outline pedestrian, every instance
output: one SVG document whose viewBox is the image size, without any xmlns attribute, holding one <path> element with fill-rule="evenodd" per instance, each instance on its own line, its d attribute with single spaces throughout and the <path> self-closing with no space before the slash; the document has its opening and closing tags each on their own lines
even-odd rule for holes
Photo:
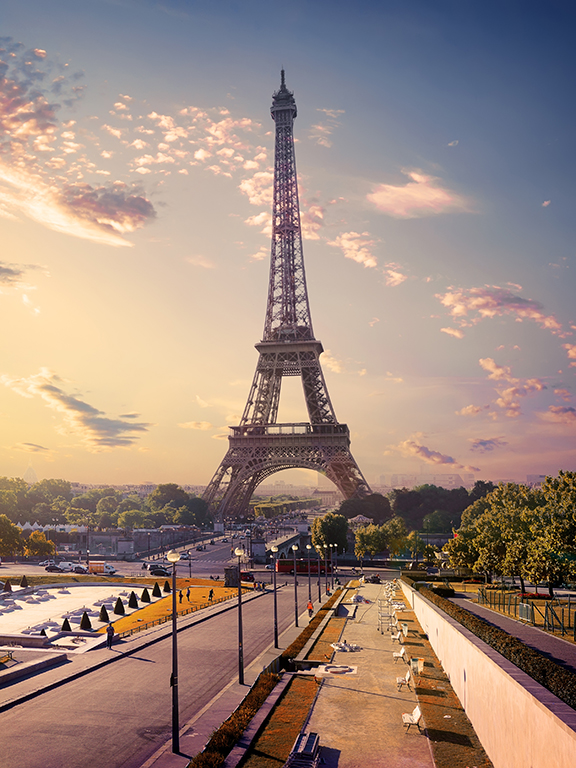
<svg viewBox="0 0 576 768">
<path fill-rule="evenodd" d="M 309 617 L 312 617 L 313 613 L 313 604 L 311 600 L 309 600 L 307 606 Z"/>
<path fill-rule="evenodd" d="M 179 592 L 179 602 L 181 605 L 183 598 L 183 592 L 181 589 Z"/>
<path fill-rule="evenodd" d="M 188 586 L 187 590 L 186 595 L 188 602 L 190 602 L 190 589 Z"/>
<path fill-rule="evenodd" d="M 112 648 L 112 644 L 115 632 L 114 629 L 113 624 L 109 621 L 106 631 L 107 639 L 106 637 L 107 648 L 110 649 Z"/>
<path fill-rule="evenodd" d="M 209 594 L 209 601 L 211 601 L 213 600 L 213 596 L 214 592 L 213 589 L 210 589 Z"/>
</svg>

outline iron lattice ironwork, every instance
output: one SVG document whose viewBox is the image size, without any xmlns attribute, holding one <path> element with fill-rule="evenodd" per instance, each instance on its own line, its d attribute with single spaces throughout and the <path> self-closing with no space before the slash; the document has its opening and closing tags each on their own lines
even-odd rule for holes
<svg viewBox="0 0 576 768">
<path fill-rule="evenodd" d="M 368 496 L 370 489 L 350 451 L 350 439 L 347 425 L 338 423 L 327 389 L 319 359 L 323 349 L 321 342 L 314 338 L 305 277 L 293 134 L 293 124 L 297 111 L 293 93 L 286 88 L 283 69 L 280 88 L 273 96 L 271 115 L 275 123 L 275 155 L 270 276 L 263 339 L 256 346 L 260 357 L 239 427 L 231 427 L 228 451 L 203 495 L 216 517 L 236 516 L 246 511 L 254 490 L 267 477 L 281 470 L 292 468 L 307 468 L 321 472 L 334 482 L 345 498 Z M 309 419 L 308 423 L 284 424 L 276 423 L 283 376 L 300 376 Z"/>
</svg>

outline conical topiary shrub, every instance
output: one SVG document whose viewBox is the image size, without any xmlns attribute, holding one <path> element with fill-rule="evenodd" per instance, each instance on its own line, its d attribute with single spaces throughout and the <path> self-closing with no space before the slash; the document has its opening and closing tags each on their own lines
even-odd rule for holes
<svg viewBox="0 0 576 768">
<path fill-rule="evenodd" d="M 42 628 L 41 632 L 40 630 L 40 635 L 44 636 L 45 638 L 47 635 L 45 628 Z"/>
<path fill-rule="evenodd" d="M 140 599 L 143 602 L 149 603 L 151 602 L 151 598 L 149 592 L 147 588 L 144 588 Z"/>
<path fill-rule="evenodd" d="M 159 582 L 155 582 L 152 592 L 152 596 L 157 597 L 157 598 L 162 596 L 158 583 Z"/>
<path fill-rule="evenodd" d="M 171 591 L 171 589 L 170 584 L 168 580 L 166 580 L 164 585 L 163 590 L 166 593 L 170 593 Z"/>
<path fill-rule="evenodd" d="M 61 631 L 64 632 L 71 632 L 71 626 L 69 621 L 68 618 L 65 618 L 62 625 Z"/>
<path fill-rule="evenodd" d="M 80 624 L 80 629 L 83 630 L 87 631 L 92 629 L 91 620 L 86 611 L 84 611 Z"/>
<path fill-rule="evenodd" d="M 99 617 L 99 621 L 108 623 L 110 619 L 109 620 L 109 615 L 107 609 L 105 605 L 102 605 L 100 610 Z"/>
<path fill-rule="evenodd" d="M 121 598 L 119 597 L 118 596 L 114 609 L 114 613 L 120 615 L 124 615 L 125 613 L 125 609 Z"/>
<path fill-rule="evenodd" d="M 137 597 L 134 592 L 135 591 L 132 591 L 129 597 L 129 599 L 128 604 L 130 608 L 136 609 L 140 606 L 138 606 L 138 601 Z"/>
<path fill-rule="evenodd" d="M 20 583 L 20 587 L 25 588 L 26 588 L 29 586 L 28 581 L 25 574 L 23 576 Z"/>
<path fill-rule="evenodd" d="M 9 579 L 7 579 L 4 584 L 3 589 L 4 592 L 11 592 L 12 590 L 11 584 Z"/>
</svg>

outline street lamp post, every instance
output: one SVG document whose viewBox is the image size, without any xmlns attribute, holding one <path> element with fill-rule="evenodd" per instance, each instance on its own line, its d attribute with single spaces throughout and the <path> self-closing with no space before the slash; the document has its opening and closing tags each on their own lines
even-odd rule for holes
<svg viewBox="0 0 576 768">
<path fill-rule="evenodd" d="M 332 592 L 334 589 L 334 561 L 333 557 L 334 549 L 336 545 L 330 545 L 331 567 L 331 586 Z"/>
<path fill-rule="evenodd" d="M 310 559 L 310 555 L 312 547 L 309 543 L 306 546 L 308 558 L 308 594 L 309 602 L 312 603 L 311 584 L 311 580 Z"/>
<path fill-rule="evenodd" d="M 176 585 L 176 565 L 180 558 L 180 554 L 177 551 L 171 550 L 167 553 L 167 560 L 173 564 L 172 581 L 172 673 L 170 682 L 172 689 L 172 752 L 178 754 L 179 752 L 179 715 L 178 692 L 178 669 L 177 646 L 177 608 Z"/>
<path fill-rule="evenodd" d="M 294 591 L 295 613 L 295 627 L 298 627 L 298 607 L 297 584 L 297 574 L 296 553 L 298 549 L 298 545 L 292 545 L 294 565 Z"/>
<path fill-rule="evenodd" d="M 278 548 L 276 545 L 271 546 L 271 551 L 273 554 L 273 587 L 274 609 L 274 647 L 277 648 L 279 647 L 278 642 L 278 628 L 277 605 L 277 595 L 276 572 L 276 567 Z"/>
<path fill-rule="evenodd" d="M 244 673 L 243 650 L 243 638 L 242 615 L 242 597 L 241 578 L 240 561 L 241 557 L 244 553 L 240 547 L 236 548 L 234 553 L 238 559 L 238 656 L 239 672 L 238 676 L 240 685 L 244 685 Z"/>
<path fill-rule="evenodd" d="M 90 570 L 90 551 L 88 548 L 86 553 L 87 557 L 87 571 L 89 574 Z"/>
<path fill-rule="evenodd" d="M 320 552 L 321 551 L 317 550 L 318 564 L 318 570 L 317 574 L 318 578 L 318 598 L 320 604 L 321 602 L 321 557 Z"/>
<path fill-rule="evenodd" d="M 327 558 L 328 546 L 329 545 L 325 544 L 323 546 L 324 550 L 325 568 L 325 589 L 327 595 L 329 593 L 328 586 L 328 560 Z"/>
</svg>

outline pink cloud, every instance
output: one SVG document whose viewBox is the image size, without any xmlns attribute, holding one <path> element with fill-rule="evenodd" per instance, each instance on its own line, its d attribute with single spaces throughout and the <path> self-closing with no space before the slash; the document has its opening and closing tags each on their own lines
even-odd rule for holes
<svg viewBox="0 0 576 768">
<path fill-rule="evenodd" d="M 352 231 L 339 234 L 334 240 L 326 241 L 329 246 L 337 247 L 341 249 L 345 257 L 364 265 L 364 267 L 370 267 L 372 268 L 377 266 L 377 259 L 372 253 L 372 248 L 376 245 L 377 241 L 370 238 L 369 232 L 359 233 Z"/>
<path fill-rule="evenodd" d="M 446 327 L 444 328 L 440 328 L 441 332 L 445 333 L 454 337 L 460 339 L 464 337 L 464 332 L 459 329 L 449 328 L 451 327 Z"/>
<path fill-rule="evenodd" d="M 412 440 L 405 440 L 399 444 L 396 448 L 403 456 L 417 458 L 431 464 L 436 465 L 451 466 L 471 472 L 480 471 L 479 468 L 463 465 L 454 458 L 429 448 Z"/>
<path fill-rule="evenodd" d="M 458 415 L 467 416 L 477 416 L 485 410 L 489 408 L 489 406 L 483 406 L 483 407 L 472 405 L 468 405 L 458 411 L 454 412 Z"/>
<path fill-rule="evenodd" d="M 571 406 L 549 406 L 548 412 L 541 414 L 541 418 L 547 421 L 549 421 L 566 424 L 576 424 L 576 409 Z"/>
<path fill-rule="evenodd" d="M 418 171 L 403 171 L 411 180 L 407 184 L 399 185 L 379 184 L 372 192 L 367 195 L 367 199 L 381 211 L 396 218 L 415 218 L 455 211 L 470 211 L 469 205 L 463 197 L 448 189 L 440 186 L 439 179 L 423 174 Z"/>
<path fill-rule="evenodd" d="M 485 319 L 499 316 L 512 315 L 519 322 L 528 319 L 536 321 L 541 327 L 561 336 L 562 327 L 555 317 L 544 313 L 542 305 L 537 301 L 523 298 L 508 289 L 497 286 L 485 286 L 480 288 L 463 289 L 451 288 L 444 294 L 437 294 L 436 298 L 448 309 L 451 316 L 463 327 L 474 325 Z"/>
<path fill-rule="evenodd" d="M 497 448 L 503 447 L 509 444 L 500 437 L 484 439 L 469 439 L 472 444 L 471 450 L 482 453 L 490 452 Z"/>
<path fill-rule="evenodd" d="M 542 381 L 536 378 L 521 380 L 512 376 L 511 369 L 507 366 L 499 366 L 492 358 L 486 358 L 479 361 L 482 368 L 490 373 L 488 378 L 502 383 L 496 387 L 497 394 L 499 395 L 495 402 L 499 407 L 505 411 L 505 415 L 510 418 L 518 418 L 521 414 L 520 399 L 526 397 L 531 394 L 541 391 L 547 388 Z M 505 386 L 508 384 L 512 386 Z"/>
<path fill-rule="evenodd" d="M 401 284 L 409 277 L 401 272 L 401 267 L 397 264 L 392 262 L 385 265 L 383 271 L 386 286 L 391 287 L 395 287 Z"/>
</svg>

